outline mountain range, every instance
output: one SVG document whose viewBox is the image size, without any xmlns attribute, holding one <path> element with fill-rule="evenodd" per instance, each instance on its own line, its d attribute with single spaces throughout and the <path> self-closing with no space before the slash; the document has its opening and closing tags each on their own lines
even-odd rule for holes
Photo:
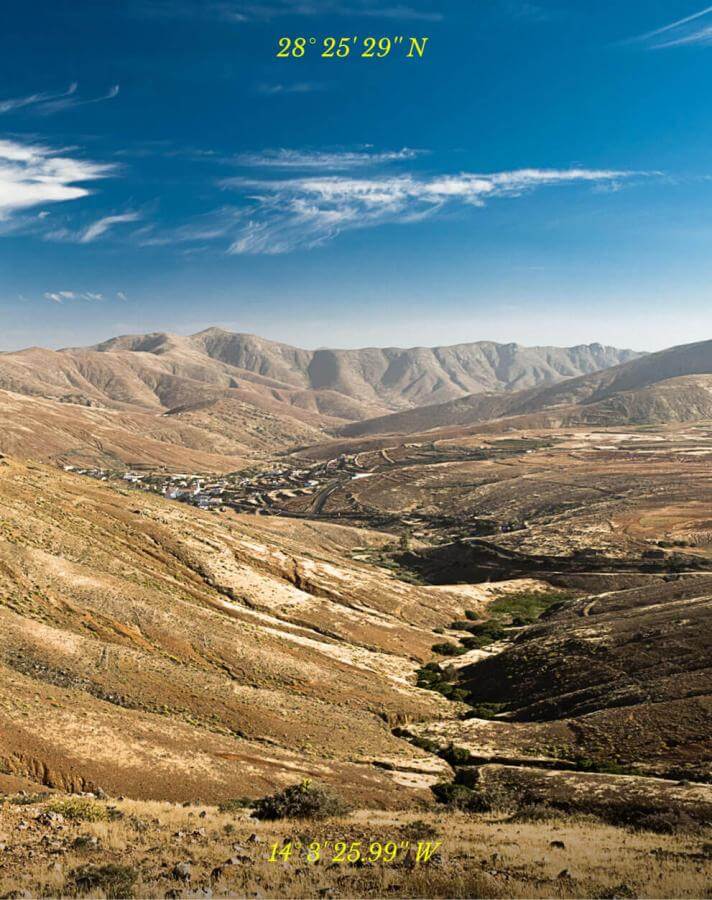
<svg viewBox="0 0 712 900">
<path fill-rule="evenodd" d="M 436 429 L 463 428 L 499 421 L 510 427 L 554 427 L 578 424 L 607 425 L 634 424 L 662 424 L 712 418 L 712 340 L 672 348 L 643 356 L 598 372 L 566 380 L 556 385 L 506 393 L 487 392 L 344 426 L 340 430 L 341 436 L 352 437 L 393 433 L 412 434 Z"/>
<path fill-rule="evenodd" d="M 216 470 L 236 468 L 252 456 L 318 442 L 343 425 L 418 407 L 473 396 L 498 396 L 522 389 L 534 390 L 641 357 L 633 351 L 592 344 L 569 348 L 537 347 L 482 342 L 437 348 L 336 350 L 304 350 L 254 336 L 214 328 L 189 336 L 161 333 L 117 337 L 94 346 L 54 351 L 38 348 L 0 354 L 0 410 L 7 425 L 0 437 L 0 451 L 70 462 L 113 464 L 164 464 Z"/>
</svg>

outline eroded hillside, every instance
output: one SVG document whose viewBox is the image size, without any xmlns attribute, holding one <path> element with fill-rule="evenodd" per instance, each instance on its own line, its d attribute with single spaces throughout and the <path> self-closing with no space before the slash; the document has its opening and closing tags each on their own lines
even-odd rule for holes
<svg viewBox="0 0 712 900">
<path fill-rule="evenodd" d="M 385 805 L 406 802 L 436 780 L 442 765 L 391 736 L 392 724 L 440 716 L 445 706 L 440 696 L 413 688 L 414 673 L 436 638 L 433 631 L 463 610 L 458 592 L 405 584 L 366 564 L 345 558 L 355 546 L 383 546 L 388 536 L 332 526 L 204 513 L 156 498 L 133 494 L 39 466 L 3 459 L 0 468 L 0 724 L 0 756 L 8 769 L 48 784 L 79 789 L 99 785 L 109 792 L 146 797 L 180 799 L 257 795 L 306 775 L 339 784 L 352 796 Z"/>
</svg>

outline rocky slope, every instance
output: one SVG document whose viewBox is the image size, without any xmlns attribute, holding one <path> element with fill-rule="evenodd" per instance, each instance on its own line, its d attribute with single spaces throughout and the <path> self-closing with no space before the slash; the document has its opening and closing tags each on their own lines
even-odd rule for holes
<svg viewBox="0 0 712 900">
<path fill-rule="evenodd" d="M 207 513 L 34 465 L 3 459 L 0 463 L 0 757 L 3 770 L 53 786 L 80 791 L 98 785 L 117 795 L 180 800 L 257 796 L 306 776 L 333 783 L 353 797 L 388 806 L 424 796 L 443 766 L 391 736 L 390 724 L 440 715 L 443 699 L 414 687 L 414 672 L 437 637 L 433 630 L 463 611 L 458 593 L 401 583 L 382 570 L 348 558 L 355 546 L 381 547 L 390 537 L 341 527 Z"/>
<path fill-rule="evenodd" d="M 163 333 L 115 338 L 93 347 L 51 351 L 35 348 L 17 353 L 0 353 L 0 389 L 58 399 L 78 395 L 114 408 L 137 407 L 163 411 L 224 396 L 227 391 L 242 391 L 244 400 L 255 402 L 260 398 L 294 408 L 291 415 L 298 416 L 300 409 L 339 419 L 358 419 L 383 412 L 422 405 L 481 391 L 509 391 L 541 384 L 550 384 L 585 373 L 590 373 L 635 357 L 633 352 L 594 344 L 571 348 L 532 348 L 483 342 L 438 348 L 335 350 L 307 351 L 253 336 L 213 329 L 188 337 Z"/>
<path fill-rule="evenodd" d="M 497 393 L 475 394 L 445 403 L 432 405 L 344 426 L 340 430 L 341 436 L 352 437 L 392 433 L 403 434 L 422 433 L 433 429 L 464 428 L 503 419 L 512 428 L 569 426 L 575 424 L 650 424 L 694 421 L 712 417 L 712 340 L 673 348 L 645 356 L 600 372 L 571 379 L 554 386 L 524 390 L 506 394 Z"/>
</svg>

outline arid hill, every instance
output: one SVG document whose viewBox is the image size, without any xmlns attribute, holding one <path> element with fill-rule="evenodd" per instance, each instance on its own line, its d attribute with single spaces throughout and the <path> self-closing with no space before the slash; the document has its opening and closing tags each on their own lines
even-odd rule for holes
<svg viewBox="0 0 712 900">
<path fill-rule="evenodd" d="M 115 338 L 93 347 L 52 351 L 34 348 L 16 353 L 0 353 L 0 388 L 20 393 L 70 401 L 75 395 L 114 408 L 138 407 L 166 411 L 241 391 L 243 400 L 257 404 L 263 400 L 294 408 L 293 416 L 304 410 L 335 419 L 354 420 L 483 391 L 508 391 L 549 383 L 591 372 L 637 357 L 633 352 L 594 344 L 571 348 L 532 348 L 483 342 L 439 348 L 336 350 L 306 351 L 250 335 L 233 333 L 214 328 L 189 337 L 163 333 Z"/>
<path fill-rule="evenodd" d="M 674 582 L 661 582 L 585 598 L 551 614 L 540 623 L 525 630 L 505 651 L 460 669 L 458 681 L 466 687 L 473 703 L 494 703 L 505 721 L 538 723 L 528 729 L 528 738 L 541 746 L 548 737 L 563 758 L 591 760 L 591 768 L 613 765 L 670 777 L 682 773 L 696 781 L 712 780 L 712 757 L 708 741 L 712 723 L 712 676 L 707 641 L 712 619 L 712 577 L 703 575 Z M 517 735 L 517 725 L 504 726 L 513 734 Z"/>
<path fill-rule="evenodd" d="M 567 426 L 577 424 L 655 424 L 693 421 L 712 418 L 712 340 L 673 348 L 638 358 L 603 371 L 570 379 L 554 386 L 529 389 L 506 394 L 494 393 L 473 394 L 447 403 L 436 404 L 344 426 L 338 431 L 344 438 L 382 434 L 417 434 L 436 429 L 463 428 L 497 420 L 506 420 L 511 428 Z"/>
<path fill-rule="evenodd" d="M 52 351 L 34 347 L 17 353 L 0 353 L 0 414 L 8 426 L 0 430 L 0 452 L 71 464 L 123 467 L 137 465 L 223 471 L 291 447 L 310 445 L 326 440 L 326 429 L 398 409 L 480 390 L 508 390 L 520 385 L 550 383 L 635 356 L 631 351 L 620 351 L 594 344 L 567 350 L 481 343 L 448 348 L 403 350 L 305 351 L 252 336 L 211 329 L 189 337 L 162 333 L 119 337 L 93 347 Z"/>
<path fill-rule="evenodd" d="M 285 443 L 289 445 L 323 437 L 322 431 L 290 417 L 282 417 L 238 400 L 226 399 L 190 408 L 176 415 L 158 414 L 140 410 L 117 410 L 33 397 L 0 390 L 0 451 L 19 457 L 82 466 L 124 469 L 136 466 L 179 470 L 224 472 L 243 467 L 264 453 L 271 453 Z"/>
<path fill-rule="evenodd" d="M 61 789 L 84 790 L 99 786 L 115 795 L 178 800 L 258 796 L 307 776 L 331 783 L 355 799 L 393 807 L 423 796 L 445 766 L 390 735 L 394 723 L 439 716 L 444 704 L 441 697 L 414 687 L 415 672 L 438 636 L 433 631 L 463 611 L 458 592 L 407 584 L 349 555 L 356 547 L 380 548 L 393 539 L 386 535 L 343 527 L 204 512 L 48 468 L 3 459 L 0 463 L 0 757 L 1 769 Z"/>
</svg>

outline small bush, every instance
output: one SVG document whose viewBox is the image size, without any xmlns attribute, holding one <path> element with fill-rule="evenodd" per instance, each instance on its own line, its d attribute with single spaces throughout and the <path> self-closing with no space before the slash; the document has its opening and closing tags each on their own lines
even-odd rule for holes
<svg viewBox="0 0 712 900">
<path fill-rule="evenodd" d="M 273 820 L 289 818 L 318 819 L 341 815 L 349 811 L 349 806 L 327 787 L 312 783 L 308 778 L 297 785 L 293 785 L 272 795 L 262 798 L 256 802 L 253 814 L 256 818 L 264 820 Z"/>
<path fill-rule="evenodd" d="M 493 641 L 500 639 L 505 636 L 506 632 L 503 626 L 499 623 L 495 621 L 485 621 L 487 622 L 478 623 L 471 625 L 469 630 L 472 635 L 476 637 L 482 637 L 487 638 Z M 465 640 L 471 640 L 469 638 Z"/>
<path fill-rule="evenodd" d="M 578 771 L 602 773 L 605 774 L 636 774 L 628 768 L 615 761 L 607 760 L 598 762 L 590 758 L 582 756 L 577 756 L 573 761 Z"/>
<path fill-rule="evenodd" d="M 426 751 L 438 755 L 440 752 L 440 745 L 438 742 L 431 739 L 416 735 L 412 736 L 408 735 L 410 742 L 415 746 Z"/>
<path fill-rule="evenodd" d="M 529 823 L 545 822 L 561 818 L 564 813 L 542 802 L 533 802 L 521 805 L 513 814 L 510 821 L 514 822 Z"/>
<path fill-rule="evenodd" d="M 450 743 L 442 752 L 442 758 L 452 765 L 467 765 L 471 759 L 471 754 L 469 749 Z"/>
<path fill-rule="evenodd" d="M 474 792 L 470 787 L 452 782 L 442 782 L 432 786 L 431 790 L 438 802 L 442 803 L 450 808 L 467 810 L 474 796 Z"/>
<path fill-rule="evenodd" d="M 401 831 L 404 837 L 414 841 L 425 840 L 433 840 L 438 838 L 438 830 L 431 824 L 424 820 L 418 819 L 402 827 Z"/>
<path fill-rule="evenodd" d="M 46 807 L 46 811 L 60 814 L 67 819 L 74 821 L 95 822 L 108 820 L 108 815 L 106 807 L 90 798 L 83 797 L 55 798 Z"/>
<path fill-rule="evenodd" d="M 84 866 L 74 871 L 73 876 L 74 887 L 81 893 L 95 893 L 100 890 L 108 898 L 120 900 L 133 897 L 133 891 L 137 876 L 137 872 L 133 867 L 119 864 L 107 864 L 98 866 L 94 865 Z"/>
<path fill-rule="evenodd" d="M 494 719 L 497 715 L 505 710 L 508 705 L 504 703 L 486 702 L 482 702 L 471 705 L 471 709 L 467 711 L 466 718 Z"/>
<path fill-rule="evenodd" d="M 473 610 L 465 610 L 465 618 L 471 621 L 475 621 L 479 619 L 478 613 Z"/>
<path fill-rule="evenodd" d="M 517 805 L 506 788 L 500 785 L 489 785 L 476 783 L 472 786 L 471 770 L 460 770 L 454 782 L 444 782 L 434 785 L 431 789 L 437 800 L 450 808 L 475 813 L 482 813 L 494 811 L 510 811 Z M 463 780 L 469 780 L 469 784 L 462 783 Z"/>
<path fill-rule="evenodd" d="M 643 805 L 627 804 L 605 810 L 599 815 L 609 824 L 628 827 L 638 830 L 651 831 L 660 834 L 692 833 L 700 830 L 700 824 L 689 811 L 679 805 L 675 805 L 662 809 Z"/>
<path fill-rule="evenodd" d="M 218 806 L 218 811 L 222 813 L 231 813 L 238 812 L 245 808 L 252 808 L 255 804 L 255 800 L 247 797 L 239 797 L 237 798 L 232 798 L 222 802 Z"/>
<path fill-rule="evenodd" d="M 454 656 L 461 655 L 465 652 L 464 648 L 449 642 L 442 642 L 432 646 L 432 652 L 445 656 Z"/>
</svg>

